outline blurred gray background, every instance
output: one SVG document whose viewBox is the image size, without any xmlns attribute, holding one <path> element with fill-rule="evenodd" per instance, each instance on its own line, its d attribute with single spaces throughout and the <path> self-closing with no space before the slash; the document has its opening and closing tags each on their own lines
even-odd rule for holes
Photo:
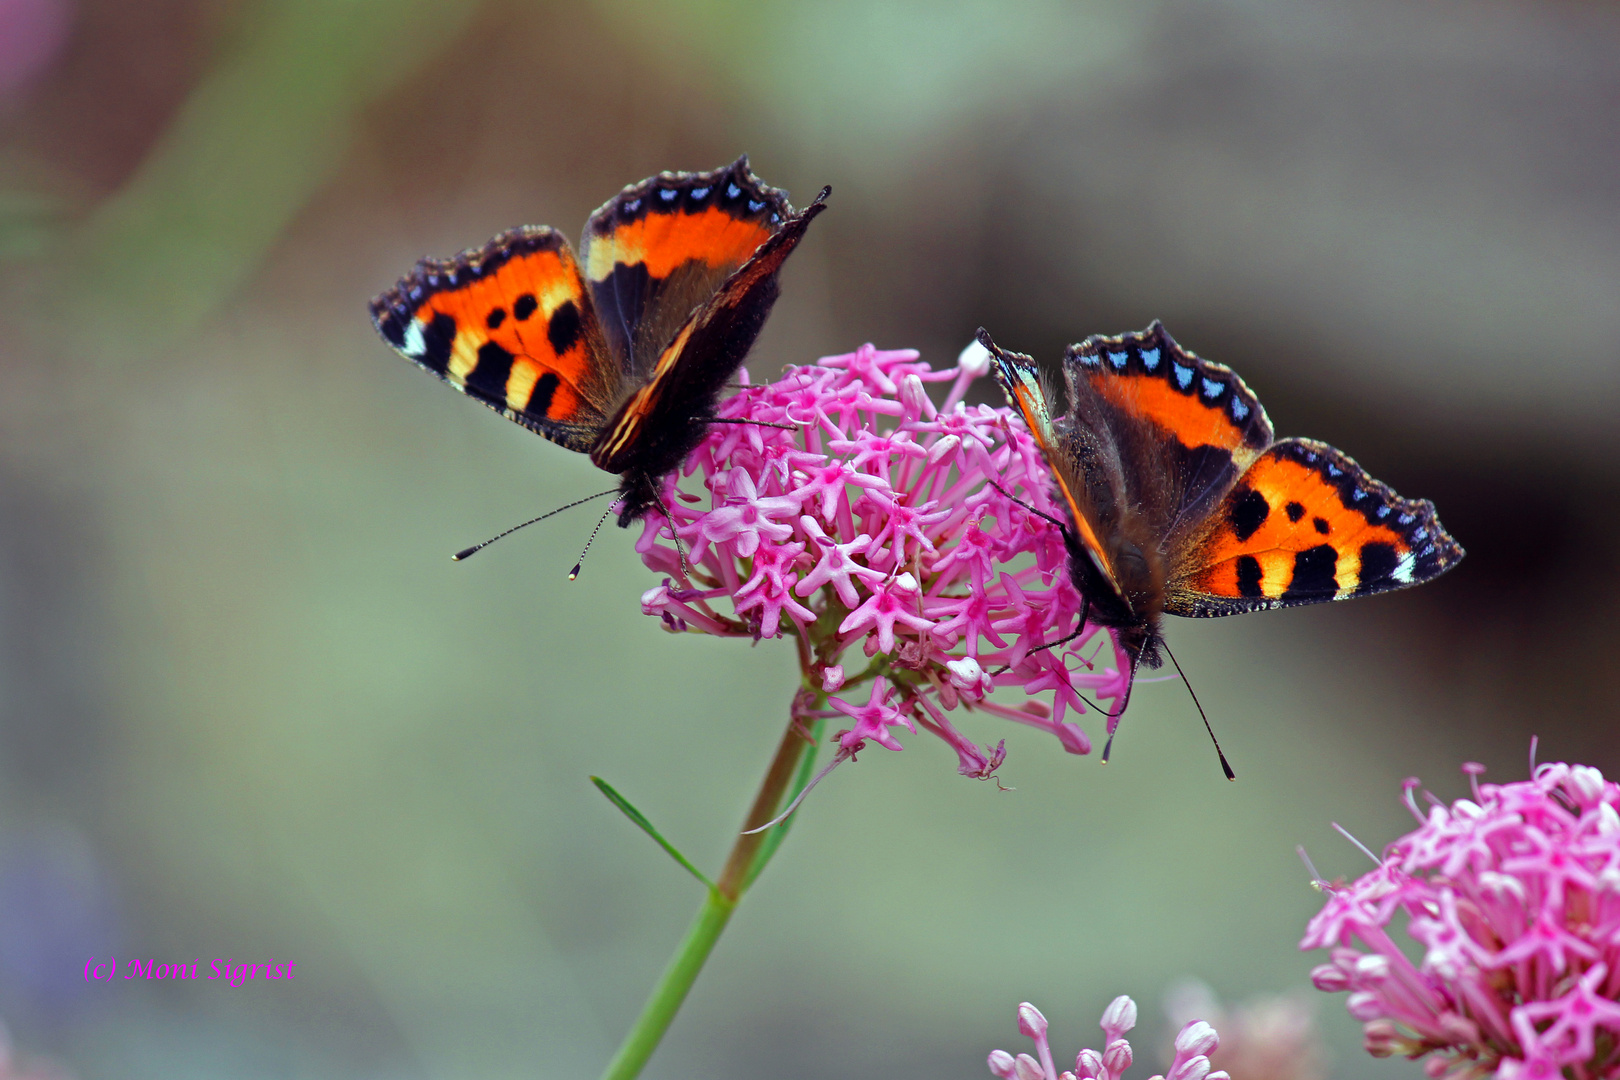
<svg viewBox="0 0 1620 1080">
<path fill-rule="evenodd" d="M 1013 1007 L 1034 999 L 1071 1060 L 1117 992 L 1143 1003 L 1139 1059 L 1153 1065 L 1165 988 L 1193 973 L 1230 1001 L 1301 986 L 1314 959 L 1293 947 L 1318 902 L 1292 849 L 1306 843 L 1329 878 L 1367 865 L 1328 825 L 1337 819 L 1375 848 L 1409 827 L 1398 782 L 1413 773 L 1455 798 L 1464 759 L 1520 779 L 1533 733 L 1543 756 L 1618 770 L 1620 515 L 1620 8 L 1600 2 L 743 3 L 147 0 L 0 0 L 0 949 L 0 1012 L 22 1054 L 51 1058 L 80 1077 L 591 1077 L 605 1062 L 698 903 L 697 888 L 590 787 L 592 772 L 609 778 L 703 866 L 717 867 L 779 733 L 797 676 L 790 645 L 670 637 L 638 609 L 652 580 L 623 532 L 602 536 L 580 581 L 566 582 L 589 515 L 552 520 L 461 566 L 448 553 L 602 485 L 588 463 L 474 406 L 396 358 L 373 334 L 364 305 L 424 254 L 447 255 L 519 222 L 578 225 L 621 186 L 659 170 L 712 168 L 748 150 L 760 175 L 804 201 L 830 182 L 831 207 L 794 258 L 753 366 L 762 373 L 872 341 L 949 365 L 977 326 L 1050 361 L 1068 341 L 1164 322 L 1184 345 L 1240 371 L 1283 433 L 1329 440 L 1407 496 L 1432 498 L 1469 555 L 1455 573 L 1412 593 L 1246 618 L 1171 623 L 1172 640 L 1241 777 L 1226 784 L 1181 686 L 1144 686 L 1108 767 L 989 717 L 965 721 L 980 742 L 1008 738 L 1007 793 L 958 778 L 948 749 L 920 735 L 833 774 L 734 921 L 648 1077 L 981 1077 L 990 1047 L 1020 1050 Z M 296 983 L 84 983 L 90 957 L 296 959 Z M 1333 1077 L 1418 1076 L 1416 1066 L 1366 1060 L 1338 998 L 1320 1000 Z"/>
</svg>

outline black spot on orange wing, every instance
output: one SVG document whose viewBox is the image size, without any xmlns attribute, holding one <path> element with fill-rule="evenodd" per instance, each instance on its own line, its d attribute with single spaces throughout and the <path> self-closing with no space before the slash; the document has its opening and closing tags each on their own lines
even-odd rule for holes
<svg viewBox="0 0 1620 1080">
<path fill-rule="evenodd" d="M 1256 598 L 1263 596 L 1261 586 L 1263 574 L 1259 563 L 1251 554 L 1238 557 L 1236 569 L 1237 592 L 1243 597 Z"/>
<path fill-rule="evenodd" d="M 539 414 L 546 414 L 560 382 L 556 374 L 552 372 L 546 372 L 537 381 L 533 389 L 528 407 L 530 411 Z"/>
<path fill-rule="evenodd" d="M 1303 505 L 1297 501 L 1289 501 L 1286 506 L 1285 509 L 1290 521 L 1297 522 L 1301 520 L 1305 513 L 1305 509 Z"/>
<path fill-rule="evenodd" d="M 1207 616 L 1340 599 L 1414 585 L 1438 576 L 1462 558 L 1462 548 L 1442 529 L 1430 502 L 1405 499 L 1367 474 L 1352 459 L 1323 443 L 1291 438 L 1274 445 L 1249 468 L 1210 527 L 1189 550 L 1175 552 L 1165 610 L 1173 614 Z M 1250 529 L 1257 515 L 1240 507 L 1252 490 L 1272 505 L 1300 504 L 1302 514 L 1270 514 L 1258 527 Z"/>
<path fill-rule="evenodd" d="M 1270 514 L 1271 507 L 1264 495 L 1250 488 L 1244 486 L 1233 492 L 1233 497 L 1229 500 L 1227 517 L 1238 540 L 1246 541 L 1265 524 Z"/>
<path fill-rule="evenodd" d="M 552 350 L 560 355 L 568 352 L 580 338 L 582 324 L 578 306 L 573 301 L 563 303 L 553 312 L 547 325 L 547 337 Z"/>
<path fill-rule="evenodd" d="M 1399 583 L 1393 578 L 1398 561 L 1395 545 L 1377 541 L 1370 541 L 1363 544 L 1360 551 L 1360 576 L 1358 592 L 1375 592 L 1397 587 Z"/>
<path fill-rule="evenodd" d="M 1281 596 L 1284 601 L 1309 601 L 1319 599 L 1331 599 L 1338 589 L 1336 577 L 1338 562 L 1338 552 L 1330 545 L 1322 544 L 1294 554 L 1292 575 L 1287 588 Z"/>
<path fill-rule="evenodd" d="M 505 399 L 507 395 L 507 385 L 510 378 L 514 355 L 492 339 L 479 346 L 477 352 L 477 364 L 466 379 L 467 390 L 476 396 Z"/>
<path fill-rule="evenodd" d="M 441 374 L 446 370 L 457 333 L 456 320 L 450 315 L 439 313 L 433 315 L 422 331 L 422 351 L 420 355 L 421 362 L 430 369 Z"/>
<path fill-rule="evenodd" d="M 607 410 L 618 396 L 619 370 L 608 359 L 583 280 L 565 240 L 552 229 L 524 227 L 498 236 L 485 246 L 446 260 L 422 260 L 413 272 L 372 303 L 373 319 L 383 337 L 404 355 L 504 415 L 572 449 L 588 452 Z M 566 307 L 568 311 L 557 325 L 573 329 L 554 344 L 550 318 Z M 538 312 L 547 320 L 538 327 L 526 321 Z"/>
</svg>

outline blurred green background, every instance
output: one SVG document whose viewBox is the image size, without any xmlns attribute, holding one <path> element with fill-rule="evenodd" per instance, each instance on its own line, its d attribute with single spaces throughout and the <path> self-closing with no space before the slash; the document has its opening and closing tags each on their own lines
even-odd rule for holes
<svg viewBox="0 0 1620 1080">
<path fill-rule="evenodd" d="M 1007 793 L 958 778 L 948 749 L 922 736 L 833 774 L 735 920 L 648 1077 L 982 1077 L 987 1049 L 1018 1046 L 1013 1006 L 1036 1000 L 1072 1056 L 1116 992 L 1138 996 L 1148 1063 L 1165 987 L 1194 973 L 1231 1001 L 1301 985 L 1313 959 L 1293 947 L 1318 902 L 1293 851 L 1306 843 L 1326 876 L 1360 873 L 1365 861 L 1328 829 L 1337 819 L 1374 847 L 1408 827 L 1397 785 L 1412 773 L 1454 798 L 1465 759 L 1518 779 L 1534 732 L 1546 758 L 1619 769 L 1620 509 L 1620 8 L 1600 3 L 1209 0 L 1202 2 L 450 3 L 433 0 L 0 0 L 0 1011 L 22 1054 L 52 1058 L 81 1078 L 582 1077 L 599 1071 L 697 905 L 696 887 L 590 787 L 605 775 L 704 866 L 717 867 L 779 733 L 797 673 L 789 645 L 671 637 L 638 611 L 650 583 L 626 533 L 604 534 L 579 582 L 566 582 L 590 514 L 557 518 L 459 566 L 449 552 L 602 485 L 589 464 L 474 406 L 396 358 L 373 334 L 364 305 L 424 254 L 446 255 L 523 221 L 568 230 L 622 186 L 664 168 L 712 168 L 748 150 L 759 173 L 803 202 L 829 182 L 832 206 L 792 261 L 755 370 L 877 342 L 948 365 L 976 327 L 1049 360 L 1069 341 L 1164 320 L 1184 345 L 1240 370 L 1283 433 L 1330 440 L 1408 496 L 1432 497 L 1469 558 L 1433 586 L 1352 604 L 1169 627 L 1241 780 L 1226 784 L 1180 686 L 1144 686 L 1108 768 L 991 717 L 965 720 L 979 742 L 1008 738 Z M 295 983 L 84 983 L 88 957 L 294 959 Z M 1415 1066 L 1366 1060 L 1337 998 L 1321 997 L 1335 1078 L 1419 1075 Z"/>
</svg>

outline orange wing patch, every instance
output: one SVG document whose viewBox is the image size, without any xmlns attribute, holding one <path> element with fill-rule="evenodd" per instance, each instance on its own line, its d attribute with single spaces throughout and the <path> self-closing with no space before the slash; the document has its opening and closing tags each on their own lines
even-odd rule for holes
<svg viewBox="0 0 1620 1080">
<path fill-rule="evenodd" d="M 1094 336 L 1067 349 L 1064 368 L 1072 380 L 1078 372 L 1104 400 L 1131 416 L 1144 418 L 1189 448 L 1213 446 L 1230 452 L 1239 470 L 1247 468 L 1272 441 L 1271 425 L 1258 401 L 1234 371 L 1184 350 L 1156 320 L 1146 331 L 1110 337 Z"/>
<path fill-rule="evenodd" d="M 654 212 L 614 228 L 611 232 L 593 235 L 587 254 L 587 272 L 592 281 L 604 281 L 612 274 L 616 264 L 628 266 L 644 265 L 650 278 L 664 278 L 689 261 L 700 261 L 708 267 L 728 273 L 746 261 L 775 231 L 766 221 L 735 217 L 720 206 L 701 206 L 669 212 Z M 691 202 L 688 192 L 683 201 Z"/>
<path fill-rule="evenodd" d="M 1461 558 L 1462 548 L 1441 528 L 1429 501 L 1407 500 L 1367 475 L 1353 460 L 1322 443 L 1291 438 L 1273 446 L 1248 469 L 1211 518 L 1211 527 L 1171 574 L 1165 610 L 1173 614 L 1205 616 L 1342 599 L 1414 585 L 1436 576 Z"/>
<path fill-rule="evenodd" d="M 440 262 L 424 260 L 413 273 L 371 305 L 377 328 L 400 352 L 494 409 L 572 448 L 588 450 L 615 391 L 604 375 L 617 369 L 600 363 L 605 349 L 586 287 L 566 241 L 556 231 L 544 227 L 516 229 L 495 238 L 483 249 Z"/>
</svg>

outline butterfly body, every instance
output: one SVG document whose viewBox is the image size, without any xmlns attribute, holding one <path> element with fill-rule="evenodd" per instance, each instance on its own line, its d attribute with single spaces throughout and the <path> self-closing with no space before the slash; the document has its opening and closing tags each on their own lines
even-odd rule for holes
<svg viewBox="0 0 1620 1080">
<path fill-rule="evenodd" d="M 1113 629 L 1133 665 L 1159 666 L 1163 615 L 1211 617 L 1368 595 L 1425 582 L 1455 565 L 1463 550 L 1440 526 L 1431 502 L 1403 499 L 1342 453 L 1323 443 L 1294 438 L 1277 441 L 1261 403 L 1233 371 L 1181 348 L 1157 321 L 1140 334 L 1090 338 L 1067 349 L 1063 369 L 1069 411 L 1053 418 L 1056 395 L 1030 357 L 1001 349 L 981 330 L 1008 400 L 1020 412 L 1047 460 L 1071 521 L 1065 531 L 1072 576 L 1093 622 Z"/>
<path fill-rule="evenodd" d="M 619 523 L 626 526 L 658 505 L 658 479 L 675 470 L 702 439 L 723 390 L 744 360 L 779 294 L 779 270 L 824 205 L 826 190 L 802 212 L 752 174 L 745 156 L 729 166 L 706 173 L 663 173 L 629 187 L 589 216 L 577 260 L 563 235 L 547 226 L 521 226 L 448 260 L 422 260 L 409 275 L 370 304 L 377 331 L 398 351 L 463 392 L 560 445 L 589 455 L 594 465 L 620 477 Z"/>
</svg>

